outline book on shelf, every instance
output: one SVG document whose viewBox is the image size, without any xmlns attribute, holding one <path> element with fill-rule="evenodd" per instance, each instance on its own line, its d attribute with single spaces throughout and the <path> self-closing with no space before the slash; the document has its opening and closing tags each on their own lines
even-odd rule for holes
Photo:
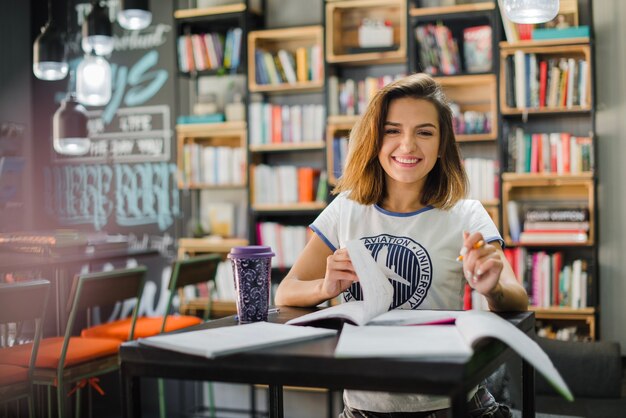
<svg viewBox="0 0 626 418">
<path fill-rule="evenodd" d="M 588 271 L 588 261 L 581 259 L 572 259 L 563 251 L 548 252 L 544 251 L 530 251 L 522 246 L 514 248 L 505 248 L 504 253 L 512 267 L 516 277 L 526 290 L 529 297 L 531 306 L 540 307 L 566 307 L 576 309 L 594 305 L 593 279 Z"/>
<path fill-rule="evenodd" d="M 510 131 L 507 137 L 507 155 L 508 172 L 525 173 L 542 173 L 575 174 L 594 171 L 593 161 L 594 157 L 593 142 L 591 137 L 575 136 L 568 132 L 534 133 L 525 132 L 522 128 L 516 127 Z"/>
<path fill-rule="evenodd" d="M 391 269 L 377 263 L 361 240 L 347 241 L 347 248 L 363 293 L 363 300 L 344 303 L 291 320 L 286 324 L 314 325 L 332 325 L 329 321 L 338 321 L 343 327 L 335 352 L 336 357 L 376 357 L 440 359 L 453 357 L 468 359 L 473 353 L 473 347 L 484 339 L 495 338 L 508 345 L 530 363 L 567 399 L 573 399 L 570 391 L 549 358 L 535 342 L 520 330 L 505 320 L 490 312 L 478 311 L 435 311 L 389 310 L 393 297 L 393 287 L 389 280 L 406 281 Z M 398 326 L 408 324 L 421 326 Z"/>
<path fill-rule="evenodd" d="M 465 68 L 468 73 L 474 73 L 487 72 L 491 70 L 493 61 L 492 42 L 492 28 L 488 25 L 483 25 L 479 26 L 469 27 L 463 30 L 463 47 L 465 63 Z"/>
<path fill-rule="evenodd" d="M 181 353 L 209 358 L 214 358 L 220 356 L 290 343 L 305 341 L 335 335 L 337 331 L 310 327 L 301 327 L 265 322 L 255 322 L 255 323 L 171 334 L 137 339 L 140 344 Z"/>
<path fill-rule="evenodd" d="M 580 230 L 524 230 L 520 233 L 519 242 L 523 243 L 531 244 L 536 243 L 562 243 L 566 244 L 575 243 L 586 243 L 588 240 L 588 235 L 586 231 Z"/>
</svg>

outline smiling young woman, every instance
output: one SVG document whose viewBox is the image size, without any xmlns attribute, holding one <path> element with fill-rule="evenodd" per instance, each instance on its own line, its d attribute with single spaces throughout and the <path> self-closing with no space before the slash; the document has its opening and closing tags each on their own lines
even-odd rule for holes
<svg viewBox="0 0 626 418">
<path fill-rule="evenodd" d="M 451 112 L 440 86 L 427 74 L 415 74 L 392 83 L 382 89 L 374 96 L 360 120 L 351 131 L 345 169 L 333 193 L 338 194 L 310 226 L 315 233 L 277 290 L 275 300 L 277 304 L 296 306 L 313 306 L 341 295 L 345 303 L 362 299 L 363 295 L 345 245 L 348 240 L 360 239 L 383 270 L 405 280 L 390 282 L 395 289 L 391 309 L 461 309 L 463 290 L 466 282 L 486 297 L 492 310 L 525 310 L 528 302 L 524 289 L 517 281 L 502 251 L 500 233 L 480 202 L 463 198 L 467 190 L 467 180 L 453 132 Z M 434 396 L 348 391 L 344 392 L 345 408 L 341 418 L 398 416 L 415 417 L 444 416 L 449 405 L 448 399 Z M 484 387 L 477 387 L 468 406 L 472 416 L 509 417 L 509 410 L 498 405 Z M 457 261 L 460 252 L 463 256 L 462 264 Z"/>
</svg>

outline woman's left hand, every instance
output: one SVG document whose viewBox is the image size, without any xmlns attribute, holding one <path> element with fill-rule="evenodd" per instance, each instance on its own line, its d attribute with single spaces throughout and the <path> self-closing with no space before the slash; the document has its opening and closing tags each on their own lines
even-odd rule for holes
<svg viewBox="0 0 626 418">
<path fill-rule="evenodd" d="M 478 232 L 472 233 L 464 232 L 464 238 L 463 249 L 460 251 L 463 256 L 463 270 L 465 278 L 471 287 L 483 295 L 488 296 L 492 294 L 499 286 L 500 275 L 503 269 L 503 262 L 495 246 L 485 243 L 477 248 L 480 241 L 484 242 L 482 234 Z"/>
</svg>

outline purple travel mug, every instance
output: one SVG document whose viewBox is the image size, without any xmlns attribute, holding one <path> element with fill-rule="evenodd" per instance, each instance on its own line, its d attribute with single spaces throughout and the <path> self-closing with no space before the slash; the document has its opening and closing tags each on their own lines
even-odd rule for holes
<svg viewBox="0 0 626 418">
<path fill-rule="evenodd" d="M 263 321 L 267 321 L 270 296 L 271 264 L 271 258 L 275 255 L 269 246 L 243 246 L 241 247 L 233 247 L 228 255 L 232 264 L 237 298 L 236 303 L 239 322 L 244 323 Z"/>
</svg>

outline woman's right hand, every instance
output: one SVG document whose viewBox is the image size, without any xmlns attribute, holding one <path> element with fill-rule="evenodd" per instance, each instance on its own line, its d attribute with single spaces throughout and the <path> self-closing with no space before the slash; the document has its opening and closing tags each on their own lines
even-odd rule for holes
<svg viewBox="0 0 626 418">
<path fill-rule="evenodd" d="M 359 281 L 346 248 L 336 250 L 333 254 L 327 257 L 326 270 L 322 285 L 322 296 L 325 300 L 334 298 L 350 287 L 354 282 Z"/>
</svg>

